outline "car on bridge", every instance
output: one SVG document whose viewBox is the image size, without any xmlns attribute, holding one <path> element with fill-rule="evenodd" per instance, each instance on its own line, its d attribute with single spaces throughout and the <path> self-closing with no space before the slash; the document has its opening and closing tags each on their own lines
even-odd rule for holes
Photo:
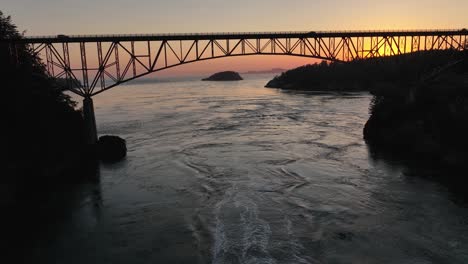
<svg viewBox="0 0 468 264">
<path fill-rule="evenodd" d="M 466 28 L 464 28 L 460 30 L 462 31 L 460 32 L 468 32 L 468 30 Z"/>
<path fill-rule="evenodd" d="M 58 38 L 63 38 L 61 39 L 66 38 L 70 38 L 66 35 L 62 34 L 58 34 L 57 37 Z"/>
</svg>

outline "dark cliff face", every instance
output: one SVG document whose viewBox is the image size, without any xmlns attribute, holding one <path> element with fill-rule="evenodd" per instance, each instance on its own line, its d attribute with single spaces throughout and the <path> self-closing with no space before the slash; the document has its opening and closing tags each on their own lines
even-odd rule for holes
<svg viewBox="0 0 468 264">
<path fill-rule="evenodd" d="M 465 54 L 465 60 L 456 64 L 442 72 L 429 81 L 400 87 L 400 93 L 392 93 L 384 91 L 373 91 L 375 96 L 371 106 L 371 115 L 364 129 L 364 137 L 372 153 L 379 155 L 397 156 L 405 160 L 420 162 L 433 165 L 455 168 L 460 168 L 466 166 L 468 159 L 468 103 L 468 61 Z"/>
<path fill-rule="evenodd" d="M 404 166 L 404 174 L 409 177 L 415 176 L 422 177 L 441 183 L 453 193 L 456 200 L 468 204 L 468 195 L 466 191 L 468 162 L 468 55 L 460 53 L 450 59 L 457 62 L 461 56 L 464 60 L 438 73 L 438 69 L 445 68 L 443 64 L 439 67 L 435 67 L 429 73 L 437 72 L 432 79 L 402 85 L 372 90 L 374 96 L 370 109 L 371 115 L 364 128 L 364 138 L 369 149 L 370 157 L 376 161 L 383 160 Z M 424 80 L 426 75 L 419 77 Z"/>
<path fill-rule="evenodd" d="M 207 78 L 201 80 L 206 81 L 236 81 L 243 80 L 239 73 L 231 71 L 225 71 L 223 72 L 219 72 L 214 74 Z"/>
<path fill-rule="evenodd" d="M 4 41 L 0 46 L 0 71 L 4 73 L 2 77 L 3 97 L 2 106 L 4 115 L 2 121 L 3 127 L 0 133 L 4 140 L 3 149 L 5 156 L 1 181 L 24 186 L 34 186 L 38 183 L 51 183 L 59 179 L 63 181 L 71 180 L 69 173 L 72 167 L 79 167 L 81 160 L 84 156 L 85 147 L 83 131 L 83 120 L 80 112 L 74 109 L 75 103 L 65 94 L 59 84 L 47 75 L 44 66 L 36 55 L 25 46 L 18 46 L 18 61 L 12 61 L 7 46 Z M 0 11 L 0 39 L 6 38 L 21 37 L 11 22 L 9 17 L 4 17 Z"/>
</svg>

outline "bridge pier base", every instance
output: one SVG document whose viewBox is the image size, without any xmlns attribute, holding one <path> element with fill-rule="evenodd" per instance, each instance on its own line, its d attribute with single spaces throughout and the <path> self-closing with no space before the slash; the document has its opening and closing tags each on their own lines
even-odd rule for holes
<svg viewBox="0 0 468 264">
<path fill-rule="evenodd" d="M 97 143 L 97 132 L 96 121 L 95 117 L 93 101 L 91 97 L 90 96 L 86 96 L 83 101 L 83 110 L 82 108 L 85 125 L 84 123 L 85 129 L 85 134 L 86 140 L 88 144 L 93 145 Z"/>
</svg>

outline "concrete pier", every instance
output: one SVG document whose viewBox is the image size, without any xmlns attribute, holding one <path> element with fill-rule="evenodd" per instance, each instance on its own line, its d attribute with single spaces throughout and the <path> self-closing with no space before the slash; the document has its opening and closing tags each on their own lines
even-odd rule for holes
<svg viewBox="0 0 468 264">
<path fill-rule="evenodd" d="M 85 125 L 85 131 L 86 135 L 87 143 L 92 145 L 97 143 L 97 132 L 96 121 L 95 117 L 93 101 L 91 97 L 85 97 L 83 101 L 83 113 Z"/>
</svg>

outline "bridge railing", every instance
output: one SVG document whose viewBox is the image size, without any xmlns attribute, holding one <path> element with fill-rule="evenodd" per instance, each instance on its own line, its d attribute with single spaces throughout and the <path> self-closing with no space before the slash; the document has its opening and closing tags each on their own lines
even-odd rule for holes
<svg viewBox="0 0 468 264">
<path fill-rule="evenodd" d="M 105 38 L 134 37 L 152 37 L 191 36 L 230 36 L 237 35 L 242 36 L 273 35 L 291 35 L 312 34 L 310 33 L 321 34 L 355 33 L 403 33 L 414 32 L 423 33 L 452 32 L 468 32 L 466 28 L 460 29 L 434 29 L 428 30 L 416 29 L 394 30 L 356 30 L 326 31 L 285 31 L 263 32 L 218 32 L 196 33 L 156 33 L 134 34 L 88 34 L 66 35 L 62 34 L 54 35 L 32 36 L 22 36 L 26 39 L 49 39 L 58 38 L 56 39 L 65 38 Z"/>
<path fill-rule="evenodd" d="M 177 36 L 211 36 L 209 35 L 215 36 L 224 35 L 228 36 L 233 35 L 256 35 L 279 34 L 306 34 L 311 31 L 280 31 L 278 32 L 219 32 L 197 33 L 159 33 L 129 34 L 97 34 L 75 35 L 65 35 L 61 36 L 62 37 L 76 38 L 91 37 L 91 38 L 96 37 L 154 37 Z M 27 39 L 32 38 L 60 38 L 60 35 L 54 35 L 32 36 L 22 36 Z"/>
</svg>

